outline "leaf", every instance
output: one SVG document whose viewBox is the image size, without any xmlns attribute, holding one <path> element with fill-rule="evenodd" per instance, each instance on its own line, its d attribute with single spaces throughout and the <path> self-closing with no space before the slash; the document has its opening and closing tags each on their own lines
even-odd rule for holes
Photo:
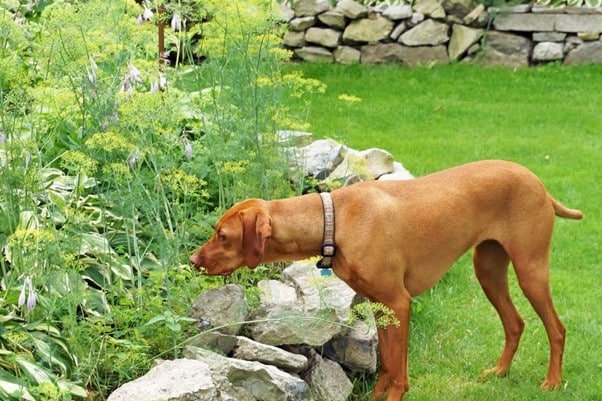
<svg viewBox="0 0 602 401">
<path fill-rule="evenodd" d="M 25 386 L 14 376 L 8 372 L 0 368 L 0 389 L 6 394 L 11 397 L 22 400 L 31 401 L 35 401 Z"/>
<path fill-rule="evenodd" d="M 82 387 L 74 383 L 67 382 L 62 380 L 57 380 L 57 384 L 61 390 L 66 391 L 75 396 L 82 398 L 89 399 L 88 397 L 88 393 L 85 388 Z"/>
<path fill-rule="evenodd" d="M 51 202 L 61 210 L 63 210 L 67 207 L 67 203 L 65 199 L 59 194 L 53 191 L 49 191 L 47 192 L 50 202 Z"/>
<path fill-rule="evenodd" d="M 51 375 L 54 375 L 43 368 L 21 357 L 17 356 L 16 361 L 25 373 L 34 380 L 37 384 L 48 383 L 52 383 Z"/>
<path fill-rule="evenodd" d="M 166 316 L 164 315 L 158 315 L 152 318 L 146 323 L 142 326 L 148 326 L 166 320 Z"/>
<path fill-rule="evenodd" d="M 103 236 L 97 233 L 83 233 L 80 235 L 81 239 L 81 244 L 79 253 L 80 255 L 91 254 L 93 255 L 110 253 L 113 251 L 110 245 L 108 240 Z"/>
</svg>

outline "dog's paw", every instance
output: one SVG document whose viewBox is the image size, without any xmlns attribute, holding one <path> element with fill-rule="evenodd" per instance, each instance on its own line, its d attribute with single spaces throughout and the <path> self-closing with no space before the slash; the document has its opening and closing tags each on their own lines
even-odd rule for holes
<svg viewBox="0 0 602 401">
<path fill-rule="evenodd" d="M 489 369 L 485 369 L 481 374 L 479 379 L 484 380 L 488 378 L 493 376 L 496 377 L 504 377 L 508 375 L 510 369 L 502 367 L 496 366 L 494 367 Z"/>
<path fill-rule="evenodd" d="M 542 390 L 547 391 L 553 391 L 562 389 L 562 383 L 560 379 L 546 379 L 540 386 Z"/>
</svg>

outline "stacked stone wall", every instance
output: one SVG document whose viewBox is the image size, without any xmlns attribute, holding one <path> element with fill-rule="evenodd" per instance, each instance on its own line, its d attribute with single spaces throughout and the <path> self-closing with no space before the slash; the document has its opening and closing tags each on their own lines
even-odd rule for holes
<svg viewBox="0 0 602 401">
<path fill-rule="evenodd" d="M 528 4 L 505 8 L 486 8 L 469 0 L 416 0 L 413 5 L 392 5 L 376 7 L 365 6 L 353 0 L 340 0 L 334 8 L 327 0 L 296 0 L 292 7 L 284 5 L 281 9 L 289 28 L 283 39 L 283 45 L 292 50 L 295 59 L 306 61 L 373 64 L 389 62 L 397 62 L 407 66 L 439 64 L 455 61 L 467 61 L 487 65 L 499 65 L 518 67 L 554 62 L 569 64 L 602 63 L 602 8 L 550 8 Z"/>
</svg>

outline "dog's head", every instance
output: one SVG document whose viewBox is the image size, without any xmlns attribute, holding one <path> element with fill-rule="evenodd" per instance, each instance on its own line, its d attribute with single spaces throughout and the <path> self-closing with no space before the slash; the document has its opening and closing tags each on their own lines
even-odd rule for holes
<svg viewBox="0 0 602 401">
<path fill-rule="evenodd" d="M 234 205 L 221 217 L 216 225 L 215 234 L 204 244 L 198 248 L 190 258 L 191 262 L 200 270 L 209 275 L 228 275 L 240 267 L 245 266 L 255 268 L 263 258 L 265 242 L 271 235 L 271 220 L 265 202 L 257 199 L 250 199 Z"/>
</svg>

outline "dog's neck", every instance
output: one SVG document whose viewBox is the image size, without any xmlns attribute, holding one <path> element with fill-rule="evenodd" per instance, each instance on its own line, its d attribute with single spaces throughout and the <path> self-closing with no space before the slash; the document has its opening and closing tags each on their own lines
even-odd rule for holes
<svg viewBox="0 0 602 401">
<path fill-rule="evenodd" d="M 310 194 L 299 197 L 267 202 L 272 220 L 272 236 L 266 241 L 263 262 L 269 262 L 299 260 L 319 255 L 323 237 L 324 220 L 323 209 L 320 197 L 316 194 Z"/>
</svg>

